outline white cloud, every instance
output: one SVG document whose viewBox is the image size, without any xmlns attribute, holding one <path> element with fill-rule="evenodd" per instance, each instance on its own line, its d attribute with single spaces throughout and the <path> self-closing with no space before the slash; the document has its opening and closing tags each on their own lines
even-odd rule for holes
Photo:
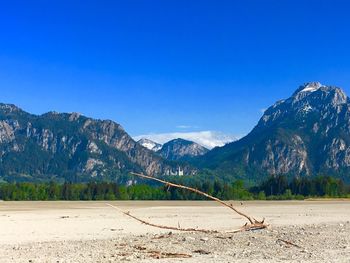
<svg viewBox="0 0 350 263">
<path fill-rule="evenodd" d="M 237 140 L 237 136 L 221 133 L 223 132 L 211 131 L 200 131 L 198 132 L 178 132 L 168 133 L 154 134 L 150 134 L 135 136 L 133 139 L 138 140 L 142 138 L 146 138 L 156 142 L 162 144 L 174 139 L 180 138 L 193 141 L 209 149 L 211 149 L 217 146 L 222 146 L 230 142 Z"/>
<path fill-rule="evenodd" d="M 180 129 L 184 129 L 195 128 L 193 126 L 187 125 L 180 125 L 176 126 L 176 128 Z"/>
</svg>

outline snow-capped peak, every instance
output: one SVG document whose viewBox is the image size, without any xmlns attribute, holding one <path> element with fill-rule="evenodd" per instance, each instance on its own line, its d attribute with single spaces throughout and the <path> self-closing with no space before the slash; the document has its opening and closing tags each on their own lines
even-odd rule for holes
<svg viewBox="0 0 350 263">
<path fill-rule="evenodd" d="M 157 151 L 161 149 L 162 147 L 162 145 L 155 142 L 151 140 L 144 138 L 141 139 L 137 142 L 144 147 L 148 149 L 156 152 Z"/>
<path fill-rule="evenodd" d="M 299 92 L 313 92 L 317 90 L 322 87 L 324 86 L 321 83 L 317 82 L 312 82 L 305 85 L 305 87 Z"/>
</svg>

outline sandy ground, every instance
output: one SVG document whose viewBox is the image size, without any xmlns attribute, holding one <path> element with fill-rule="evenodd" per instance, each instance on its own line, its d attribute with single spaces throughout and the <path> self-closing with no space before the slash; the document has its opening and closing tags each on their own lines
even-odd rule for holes
<svg viewBox="0 0 350 263">
<path fill-rule="evenodd" d="M 257 218 L 265 218 L 270 227 L 265 230 L 232 234 L 179 233 L 156 229 L 139 223 L 106 205 L 106 202 L 0 202 L 0 262 L 162 262 L 350 262 L 350 201 L 291 201 L 289 202 L 256 202 L 232 203 L 244 212 Z M 225 231 L 239 228 L 246 222 L 228 209 L 211 202 L 145 202 L 108 202 L 139 217 L 158 224 L 186 227 L 195 227 Z M 174 256 L 178 258 L 168 258 Z"/>
</svg>

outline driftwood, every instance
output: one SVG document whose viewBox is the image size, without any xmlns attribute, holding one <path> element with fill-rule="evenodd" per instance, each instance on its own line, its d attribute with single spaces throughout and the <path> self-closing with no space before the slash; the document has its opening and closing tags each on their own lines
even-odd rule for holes
<svg viewBox="0 0 350 263">
<path fill-rule="evenodd" d="M 264 222 L 264 220 L 258 221 L 252 217 L 249 216 L 238 210 L 231 204 L 229 204 L 219 199 L 201 191 L 190 187 L 177 184 L 165 181 L 154 177 L 141 174 L 137 173 L 131 173 L 131 174 L 142 178 L 147 179 L 153 180 L 164 184 L 169 187 L 174 187 L 191 191 L 198 194 L 206 197 L 209 199 L 213 200 L 230 209 L 241 216 L 247 219 L 249 222 L 237 230 L 227 231 L 224 233 L 234 233 L 246 231 L 252 231 L 266 228 L 268 226 Z M 124 211 L 117 207 L 110 204 L 106 204 L 109 206 L 117 210 L 125 215 L 130 217 L 139 222 L 146 225 L 162 229 L 172 230 L 186 232 L 191 232 L 214 233 L 220 233 L 220 231 L 194 228 L 181 228 L 179 224 L 178 227 L 160 225 L 148 222 L 130 214 L 130 212 Z"/>
<path fill-rule="evenodd" d="M 133 247 L 134 249 L 147 254 L 150 255 L 148 256 L 155 259 L 168 258 L 191 258 L 192 256 L 192 255 L 181 253 L 172 253 L 160 251 L 152 250 L 149 251 L 146 247 L 139 245 Z"/>
<path fill-rule="evenodd" d="M 284 243 L 290 246 L 297 247 L 295 248 L 304 249 L 302 247 L 298 245 L 293 243 L 290 241 L 285 240 L 281 239 L 276 240 Z"/>
<path fill-rule="evenodd" d="M 217 202 L 224 206 L 225 206 L 231 209 L 241 216 L 246 218 L 251 224 L 258 223 L 256 220 L 234 208 L 232 204 L 229 204 L 219 199 L 201 191 L 190 187 L 177 184 L 165 181 L 154 177 L 141 174 L 137 173 L 130 173 L 133 175 L 137 176 L 141 178 L 153 180 L 164 184 L 168 186 L 169 187 L 174 187 L 183 189 L 191 191 L 204 196 Z M 259 222 L 262 223 L 264 222 Z"/>
<path fill-rule="evenodd" d="M 192 228 L 185 228 L 177 227 L 165 226 L 151 223 L 141 219 L 135 216 L 130 214 L 130 212 L 127 212 L 122 210 L 117 207 L 110 204 L 105 204 L 119 211 L 125 215 L 130 217 L 143 224 L 154 227 L 163 229 L 170 230 L 186 232 L 193 232 L 212 233 L 218 233 L 218 231 L 202 229 Z"/>
<path fill-rule="evenodd" d="M 192 255 L 181 253 L 169 253 L 158 251 L 149 251 L 150 257 L 151 257 L 155 259 L 170 258 L 191 258 L 192 256 Z"/>
</svg>

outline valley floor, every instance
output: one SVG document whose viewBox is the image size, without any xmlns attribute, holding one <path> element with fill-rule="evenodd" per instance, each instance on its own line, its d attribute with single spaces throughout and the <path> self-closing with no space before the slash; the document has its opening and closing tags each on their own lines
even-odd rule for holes
<svg viewBox="0 0 350 263">
<path fill-rule="evenodd" d="M 272 202 L 231 202 L 241 210 L 257 218 L 265 217 L 270 226 L 268 230 L 231 234 L 171 233 L 143 225 L 107 206 L 105 202 L 0 202 L 0 262 L 149 262 L 350 262 L 350 201 L 298 201 Z M 149 201 L 131 202 L 110 202 L 110 203 L 143 219 L 161 224 L 185 227 L 195 227 L 222 230 L 222 231 L 239 228 L 246 222 L 227 209 L 212 202 Z"/>
</svg>

